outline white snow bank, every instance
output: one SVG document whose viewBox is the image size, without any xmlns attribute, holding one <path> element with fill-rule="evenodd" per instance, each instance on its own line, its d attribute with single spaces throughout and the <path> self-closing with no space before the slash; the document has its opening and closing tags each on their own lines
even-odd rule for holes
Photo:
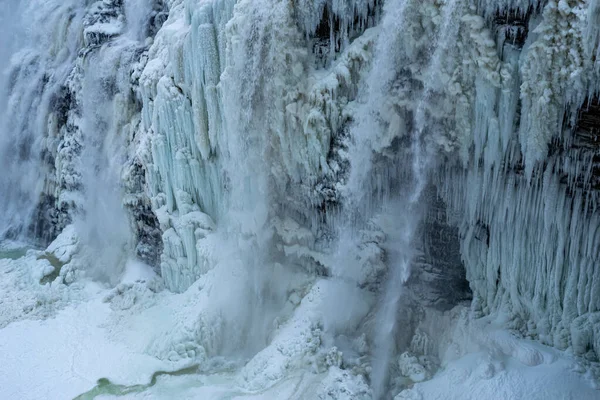
<svg viewBox="0 0 600 400">
<path fill-rule="evenodd" d="M 495 319 L 489 317 L 473 320 L 469 316 L 468 309 L 460 306 L 448 312 L 438 315 L 429 314 L 418 335 L 413 338 L 412 348 L 419 347 L 428 356 L 440 357 L 441 367 L 432 379 L 424 381 L 416 371 L 427 373 L 429 365 L 421 363 L 415 356 L 410 363 L 410 357 L 403 353 L 398 362 L 402 374 L 407 378 L 408 388 L 396 395 L 395 400 L 441 400 L 518 399 L 539 400 L 562 399 L 584 400 L 600 398 L 600 387 L 593 377 L 592 366 L 570 355 L 532 340 L 522 339 L 506 329 L 506 321 L 499 317 Z"/>
<path fill-rule="evenodd" d="M 55 255 L 61 262 L 65 263 L 69 262 L 77 250 L 79 241 L 79 238 L 74 225 L 71 224 L 65 227 L 55 240 L 49 245 L 46 251 Z"/>
<path fill-rule="evenodd" d="M 470 353 L 459 359 L 451 362 L 431 380 L 415 384 L 411 389 L 405 390 L 396 396 L 394 400 L 454 400 L 508 399 L 548 400 L 552 399 L 595 400 L 600 398 L 600 392 L 583 381 L 581 374 L 577 372 L 572 362 L 565 358 L 558 358 L 553 363 L 530 366 L 523 364 L 513 357 L 502 355 L 495 355 L 482 351 L 475 353 Z"/>
<path fill-rule="evenodd" d="M 168 370 L 168 365 L 150 356 L 133 352 L 125 345 L 109 341 L 102 326 L 110 313 L 110 306 L 101 302 L 100 298 L 62 310 L 55 318 L 42 321 L 36 320 L 16 322 L 0 331 L 0 352 L 2 359 L 0 366 L 0 398 L 6 399 L 35 400 L 41 399 L 58 400 L 72 398 L 94 387 L 97 379 L 105 377 L 120 383 L 148 383 L 153 372 L 161 369 Z"/>
</svg>

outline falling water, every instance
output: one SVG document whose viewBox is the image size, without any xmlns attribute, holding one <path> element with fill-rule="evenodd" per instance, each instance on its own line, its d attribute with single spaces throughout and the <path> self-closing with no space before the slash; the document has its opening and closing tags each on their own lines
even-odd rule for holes
<svg viewBox="0 0 600 400">
<path fill-rule="evenodd" d="M 125 0 L 124 4 L 125 18 L 127 24 L 126 35 L 129 39 L 142 42 L 146 39 L 148 23 L 152 12 L 152 7 L 154 0 Z"/>
<path fill-rule="evenodd" d="M 9 108 L 16 112 L 17 107 L 24 109 L 35 104 L 39 94 L 39 74 L 37 66 L 33 63 L 36 55 L 30 54 L 31 62 L 30 66 L 24 65 L 22 69 L 18 69 L 15 52 L 22 44 L 16 29 L 20 24 L 11 22 L 15 15 L 20 16 L 24 7 L 16 1 L 9 2 L 3 7 L 0 15 L 1 33 L 8 46 L 2 46 L 0 57 L 0 69 L 2 73 L 0 80 L 0 111 L 0 154 L 3 172 L 0 176 L 0 204 L 3 211 L 1 236 L 18 236 L 23 227 L 21 221 L 26 218 L 24 214 L 31 214 L 34 200 L 27 197 L 34 197 L 37 181 L 35 163 L 27 150 L 31 144 L 31 135 L 26 135 L 25 139 L 19 139 L 18 131 L 27 124 L 26 120 L 19 120 L 20 115 L 13 112 L 8 112 Z M 21 97 L 14 88 L 26 80 L 32 88 L 25 87 Z M 22 175 L 15 179 L 17 169 L 22 171 Z M 20 155 L 19 148 L 24 148 Z M 23 204 L 28 211 L 22 209 Z M 25 50 L 21 53 L 25 56 Z"/>
<path fill-rule="evenodd" d="M 442 22 L 437 31 L 436 38 L 431 46 L 431 55 L 425 75 L 424 88 L 415 110 L 412 132 L 409 133 L 410 145 L 405 154 L 391 162 L 396 165 L 383 166 L 384 170 L 391 170 L 383 176 L 374 176 L 382 173 L 373 158 L 373 147 L 378 141 L 381 111 L 385 106 L 385 101 L 398 74 L 398 66 L 402 65 L 401 42 L 401 32 L 407 13 L 408 1 L 398 0 L 386 3 L 372 69 L 367 79 L 367 100 L 359 111 L 358 120 L 352 132 L 356 142 L 350 152 L 352 169 L 347 186 L 350 208 L 360 215 L 367 216 L 379 211 L 378 223 L 386 233 L 385 249 L 389 268 L 376 315 L 371 380 L 375 398 L 379 399 L 385 397 L 389 365 L 395 350 L 398 314 L 404 287 L 411 274 L 411 265 L 415 256 L 415 235 L 424 211 L 420 201 L 427 182 L 427 176 L 433 160 L 432 147 L 427 145 L 428 103 L 432 94 L 440 84 L 440 70 L 443 66 L 443 57 L 458 32 L 458 25 L 453 20 L 458 0 L 448 0 L 443 8 Z M 400 186 L 394 184 L 394 179 L 401 179 Z"/>
<path fill-rule="evenodd" d="M 269 152 L 272 129 L 268 122 L 273 120 L 265 99 L 274 98 L 272 86 L 265 82 L 265 70 L 279 71 L 280 67 L 275 65 L 278 49 L 272 42 L 275 28 L 271 13 L 288 12 L 284 4 L 274 6 L 265 2 L 244 0 L 236 3 L 237 13 L 254 15 L 252 19 L 246 19 L 229 27 L 234 32 L 234 39 L 228 44 L 229 60 L 221 77 L 224 123 L 229 135 L 218 139 L 224 144 L 221 158 L 227 189 L 227 197 L 223 205 L 225 236 L 223 246 L 231 250 L 231 254 L 221 257 L 220 262 L 242 270 L 247 277 L 246 292 L 226 306 L 231 310 L 228 320 L 235 320 L 240 331 L 240 344 L 229 349 L 247 354 L 255 353 L 266 345 L 273 320 L 285 303 L 285 296 L 280 286 L 282 282 L 275 282 L 272 278 L 276 273 L 270 258 L 272 231 L 270 224 L 273 196 L 269 180 L 269 169 L 273 161 Z"/>
<path fill-rule="evenodd" d="M 130 236 L 126 215 L 121 204 L 122 194 L 118 183 L 120 168 L 124 165 L 125 155 L 123 151 L 125 139 L 114 117 L 120 113 L 115 113 L 115 98 L 118 94 L 119 86 L 123 86 L 122 80 L 127 74 L 118 66 L 123 63 L 127 72 L 129 64 L 126 57 L 132 50 L 125 44 L 100 49 L 97 53 L 89 55 L 85 63 L 85 75 L 81 90 L 82 100 L 81 104 L 83 141 L 83 150 L 81 164 L 83 187 L 82 215 L 75 221 L 82 240 L 89 248 L 95 250 L 97 263 L 92 272 L 96 277 L 116 283 L 124 256 L 124 252 Z"/>
<path fill-rule="evenodd" d="M 55 1 L 34 0 L 29 2 L 8 2 L 0 14 L 1 32 L 11 46 L 1 46 L 0 68 L 3 73 L 0 82 L 0 153 L 3 172 L 0 176 L 0 236 L 39 242 L 46 245 L 73 217 L 83 241 L 102 254 L 119 254 L 130 236 L 127 219 L 121 204 L 120 173 L 126 158 L 127 124 L 132 120 L 133 106 L 129 94 L 131 66 L 145 44 L 148 23 L 154 1 L 127 0 L 122 4 L 99 3 L 93 7 L 79 0 Z M 98 30 L 97 39 L 88 39 L 89 29 Z M 108 14 L 97 7 L 115 7 Z M 115 266 L 117 260 L 111 259 L 105 263 Z"/>
<path fill-rule="evenodd" d="M 365 185 L 373 190 L 370 177 L 373 165 L 373 149 L 381 132 L 377 129 L 380 125 L 378 114 L 384 106 L 387 95 L 391 89 L 397 73 L 396 66 L 401 64 L 401 37 L 396 33 L 401 32 L 408 0 L 395 0 L 385 3 L 383 20 L 379 23 L 381 32 L 376 45 L 375 58 L 372 69 L 366 79 L 366 98 L 362 107 L 357 110 L 356 123 L 351 133 L 355 143 L 350 149 L 350 157 L 352 165 L 361 167 L 351 169 L 346 187 L 348 200 L 352 207 L 367 203 L 372 191 L 365 190 Z"/>
<path fill-rule="evenodd" d="M 26 3 L 13 1 L 3 4 L 1 20 L 3 38 L 8 45 L 2 47 L 0 66 L 3 75 L 0 81 L 0 150 L 3 172 L 0 177 L 0 207 L 3 211 L 0 236 L 4 237 L 37 239 L 42 242 L 47 241 L 49 226 L 37 226 L 44 221 L 39 214 L 46 212 L 42 193 L 52 192 L 52 182 L 46 179 L 50 173 L 48 169 L 52 160 L 47 150 L 53 145 L 54 138 L 44 135 L 50 125 L 49 114 L 55 111 L 55 100 L 69 72 L 79 47 L 79 37 L 76 33 L 80 26 L 82 14 L 75 1 L 69 0 L 60 3 L 37 1 Z"/>
<path fill-rule="evenodd" d="M 81 239 L 94 254 L 95 263 L 89 272 L 97 278 L 106 280 L 112 284 L 117 283 L 127 258 L 131 256 L 132 234 L 122 202 L 124 193 L 121 184 L 121 170 L 126 163 L 128 155 L 126 150 L 135 113 L 139 111 L 132 104 L 130 89 L 131 69 L 143 47 L 146 37 L 146 29 L 152 10 L 152 1 L 125 0 L 122 11 L 125 15 L 125 26 L 121 27 L 119 21 L 111 20 L 123 33 L 98 48 L 94 48 L 82 61 L 82 81 L 79 93 L 81 112 L 80 127 L 83 137 L 83 151 L 80 164 L 83 186 L 82 211 L 75 222 Z"/>
</svg>

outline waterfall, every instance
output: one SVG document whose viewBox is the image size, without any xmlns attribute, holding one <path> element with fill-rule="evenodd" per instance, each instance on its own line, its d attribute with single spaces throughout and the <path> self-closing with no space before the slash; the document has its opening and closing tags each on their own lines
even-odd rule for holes
<svg viewBox="0 0 600 400">
<path fill-rule="evenodd" d="M 75 33 L 81 21 L 81 15 L 74 6 L 74 0 L 55 5 L 51 2 L 8 3 L 9 20 L 5 25 L 10 33 L 6 32 L 7 43 L 12 45 L 3 48 L 3 61 L 9 65 L 2 65 L 2 114 L 0 121 L 2 163 L 4 172 L 1 178 L 0 203 L 4 211 L 1 236 L 17 239 L 38 241 L 44 244 L 55 235 L 51 214 L 54 191 L 51 177 L 55 138 L 46 134 L 54 128 L 56 119 L 64 112 L 56 98 L 61 95 L 62 85 L 67 76 L 79 45 L 78 37 Z"/>
<path fill-rule="evenodd" d="M 227 44 L 228 58 L 221 80 L 223 125 L 228 137 L 218 139 L 223 145 L 221 159 L 227 184 L 223 224 L 227 236 L 223 243 L 225 247 L 232 249 L 232 259 L 221 258 L 220 263 L 239 263 L 248 279 L 246 293 L 238 299 L 237 307 L 245 323 L 236 322 L 245 333 L 243 340 L 243 351 L 252 354 L 265 347 L 272 322 L 285 301 L 284 295 L 278 285 L 286 282 L 270 282 L 275 269 L 271 257 L 273 239 L 271 229 L 275 196 L 270 179 L 270 168 L 276 161 L 270 147 L 276 127 L 269 126 L 276 121 L 272 108 L 268 106 L 269 99 L 276 99 L 282 90 L 277 86 L 284 62 L 276 42 L 279 36 L 287 33 L 283 28 L 289 9 L 282 4 L 269 8 L 260 2 L 243 0 L 236 3 L 232 24 L 227 27 L 230 38 Z M 234 18 L 242 15 L 253 15 L 251 20 Z M 269 83 L 266 71 L 274 75 Z"/>
<path fill-rule="evenodd" d="M 80 123 L 78 127 L 82 133 L 82 150 L 79 164 L 81 176 L 81 198 L 80 213 L 74 220 L 82 242 L 95 253 L 95 262 L 90 272 L 99 279 L 104 279 L 114 284 L 118 281 L 124 262 L 131 252 L 131 233 L 122 200 L 124 196 L 123 189 L 120 183 L 121 171 L 127 160 L 126 148 L 134 112 L 128 103 L 129 79 L 131 66 L 138 48 L 135 41 L 124 40 L 115 42 L 90 53 L 82 61 L 83 76 L 78 94 L 80 101 Z"/>
<path fill-rule="evenodd" d="M 350 150 L 351 173 L 347 185 L 348 204 L 358 207 L 349 213 L 366 218 L 378 212 L 382 213 L 378 218 L 387 236 L 384 247 L 387 254 L 387 276 L 381 290 L 381 297 L 376 317 L 371 380 L 375 398 L 382 398 L 387 391 L 386 386 L 389 364 L 394 353 L 397 334 L 397 314 L 402 311 L 401 300 L 404 288 L 410 276 L 416 253 L 417 230 L 425 211 L 421 203 L 424 190 L 433 166 L 435 146 L 428 137 L 428 112 L 430 97 L 443 84 L 439 76 L 443 67 L 442 58 L 446 56 L 457 36 L 459 26 L 456 22 L 456 15 L 461 13 L 458 0 L 448 0 L 442 7 L 441 22 L 429 49 L 429 58 L 424 71 L 424 86 L 412 115 L 406 147 L 400 150 L 401 154 L 388 161 L 389 165 L 377 165 L 374 159 L 374 149 L 381 141 L 381 114 L 390 91 L 399 74 L 406 55 L 399 52 L 405 38 L 398 34 L 408 25 L 406 11 L 410 6 L 408 1 L 399 0 L 386 3 L 372 68 L 365 80 L 366 99 L 356 115 L 357 121 L 350 132 L 355 141 Z M 397 170 L 390 173 L 385 170 Z M 356 245 L 356 240 L 349 242 Z"/>
<path fill-rule="evenodd" d="M 88 10 L 87 3 L 74 0 L 67 2 L 32 2 L 11 6 L 10 15 L 16 24 L 5 37 L 15 36 L 15 45 L 1 48 L 9 65 L 2 67 L 3 113 L 0 121 L 2 162 L 7 173 L 1 176 L 0 202 L 6 211 L 2 218 L 2 236 L 47 244 L 69 223 L 77 223 L 83 241 L 97 249 L 98 254 L 113 254 L 108 249 L 123 247 L 131 235 L 122 205 L 121 173 L 129 155 L 126 149 L 135 126 L 136 105 L 132 104 L 130 76 L 132 68 L 144 48 L 153 2 L 96 2 Z M 106 264 L 113 265 L 118 261 L 110 257 Z"/>
<path fill-rule="evenodd" d="M 89 279 L 115 289 L 106 298 L 113 312 L 124 304 L 147 319 L 158 303 L 166 326 L 152 327 L 138 348 L 162 362 L 198 364 L 202 373 L 236 369 L 244 389 L 254 393 L 276 386 L 292 374 L 312 368 L 315 373 L 306 385 L 312 388 L 329 381 L 317 399 L 342 393 L 357 399 L 388 399 L 443 369 L 450 332 L 435 332 L 430 319 L 440 318 L 442 331 L 467 320 L 465 300 L 472 300 L 470 318 L 497 318 L 507 329 L 597 363 L 600 352 L 600 145 L 600 4 L 599 0 L 8 0 L 0 13 L 0 34 L 7 39 L 0 47 L 0 210 L 0 239 L 25 241 L 42 248 L 35 261 L 59 259 L 71 275 L 30 279 L 56 297 L 69 291 L 68 285 Z M 123 283 L 124 269 L 135 257 L 154 268 L 150 278 Z M 407 373 L 406 362 L 421 372 Z"/>
</svg>

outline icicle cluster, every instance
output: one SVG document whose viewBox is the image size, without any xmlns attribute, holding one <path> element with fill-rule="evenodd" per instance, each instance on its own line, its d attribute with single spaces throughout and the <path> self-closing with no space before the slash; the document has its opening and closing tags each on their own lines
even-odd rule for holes
<svg viewBox="0 0 600 400">
<path fill-rule="evenodd" d="M 165 246 L 162 258 L 162 269 L 169 288 L 182 291 L 209 268 L 210 262 L 205 260 L 204 242 L 210 227 L 187 214 L 201 215 L 217 223 L 237 209 L 238 223 L 242 214 L 266 212 L 260 225 L 271 224 L 272 213 L 283 207 L 303 220 L 315 218 L 327 197 L 326 179 L 334 185 L 341 166 L 330 155 L 332 141 L 340 135 L 349 118 L 350 103 L 356 97 L 361 73 L 369 64 L 373 33 L 367 32 L 352 42 L 346 37 L 346 46 L 331 58 L 332 65 L 326 72 L 314 69 L 309 39 L 302 33 L 305 26 L 309 37 L 323 17 L 324 7 L 332 7 L 327 1 L 312 11 L 313 2 L 303 2 L 293 5 L 284 1 L 260 2 L 217 1 L 200 3 L 189 1 L 173 3 L 168 20 L 156 37 L 140 81 L 143 100 L 142 129 L 150 139 L 146 144 L 146 164 L 152 201 L 163 230 Z M 374 2 L 363 7 L 333 8 L 332 12 L 348 26 L 354 24 L 356 15 L 365 15 L 359 26 L 352 28 L 356 35 L 375 21 L 367 22 L 367 11 L 375 8 Z M 257 190 L 247 187 L 251 180 L 262 183 Z M 182 225 L 179 221 L 184 219 L 190 222 Z M 314 20 L 309 24 L 309 13 Z"/>
<path fill-rule="evenodd" d="M 600 354 L 600 243 L 598 137 L 600 106 L 600 0 L 422 0 L 388 1 L 368 0 L 158 0 L 135 16 L 137 1 L 101 0 L 82 6 L 73 0 L 44 11 L 52 28 L 42 50 L 28 48 L 16 54 L 9 70 L 8 114 L 36 117 L 6 120 L 18 139 L 15 146 L 1 145 L 6 154 L 13 152 L 11 171 L 0 183 L 15 188 L 18 170 L 35 184 L 5 202 L 14 206 L 24 193 L 34 193 L 29 212 L 46 222 L 33 230 L 58 232 L 80 210 L 90 219 L 90 237 L 101 241 L 110 230 L 100 224 L 110 215 L 92 204 L 110 190 L 122 196 L 133 221 L 138 256 L 158 266 L 168 289 L 183 292 L 221 263 L 231 263 L 233 272 L 252 284 L 238 284 L 245 297 L 259 297 L 269 289 L 268 274 L 294 268 L 309 276 L 334 275 L 368 297 L 379 290 L 394 248 L 394 217 L 379 208 L 416 180 L 418 198 L 431 182 L 441 200 L 418 230 L 413 220 L 408 236 L 431 235 L 427 228 L 449 232 L 451 248 L 459 230 L 461 254 L 477 312 L 508 314 L 514 328 L 556 346 L 595 358 Z M 339 260 L 332 256 L 332 243 L 344 234 L 338 212 L 352 202 L 365 203 L 355 217 L 359 239 Z M 181 329 L 216 336 L 221 327 L 250 329 L 244 323 L 220 318 L 213 310 Z M 426 149 L 427 168 L 408 166 L 414 143 Z M 425 266 L 412 278 L 424 281 L 441 271 Z M 434 302 L 443 297 L 439 285 L 419 298 Z M 307 323 L 307 337 L 318 337 L 318 328 Z M 255 316 L 239 310 L 235 316 L 243 322 Z M 28 148 L 42 155 L 40 160 L 20 152 Z M 392 16 L 379 25 L 382 11 Z M 326 362 L 338 365 L 333 351 Z M 419 254 L 416 266 L 427 258 Z"/>
<path fill-rule="evenodd" d="M 484 20 L 476 16 L 463 16 L 469 36 L 479 42 L 477 49 L 488 48 L 487 52 L 472 53 L 470 60 L 475 78 L 467 93 L 474 122 L 461 148 L 463 167 L 446 165 L 435 175 L 440 192 L 454 214 L 452 219 L 461 229 L 461 251 L 470 284 L 475 296 L 475 308 L 485 314 L 500 312 L 511 316 L 514 328 L 540 338 L 543 342 L 596 358 L 600 352 L 600 333 L 597 322 L 600 309 L 599 218 L 595 158 L 600 148 L 585 141 L 589 134 L 584 119 L 593 118 L 598 95 L 597 44 L 593 42 L 590 26 L 599 26 L 598 14 L 594 2 L 551 0 L 538 13 L 531 11 L 518 24 L 526 24 L 529 34 L 522 48 L 506 40 L 505 34 L 494 38 L 492 30 L 486 30 Z"/>
</svg>

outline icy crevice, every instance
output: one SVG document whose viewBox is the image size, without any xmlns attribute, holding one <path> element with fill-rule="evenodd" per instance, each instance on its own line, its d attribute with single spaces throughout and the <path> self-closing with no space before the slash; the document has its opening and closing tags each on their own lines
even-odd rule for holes
<svg viewBox="0 0 600 400">
<path fill-rule="evenodd" d="M 378 0 L 353 0 L 344 2 L 329 0 L 308 1 L 302 0 L 294 4 L 295 15 L 301 30 L 307 37 L 317 66 L 326 67 L 355 39 L 361 35 L 365 30 L 374 26 L 378 23 L 381 15 L 383 2 Z"/>
</svg>

